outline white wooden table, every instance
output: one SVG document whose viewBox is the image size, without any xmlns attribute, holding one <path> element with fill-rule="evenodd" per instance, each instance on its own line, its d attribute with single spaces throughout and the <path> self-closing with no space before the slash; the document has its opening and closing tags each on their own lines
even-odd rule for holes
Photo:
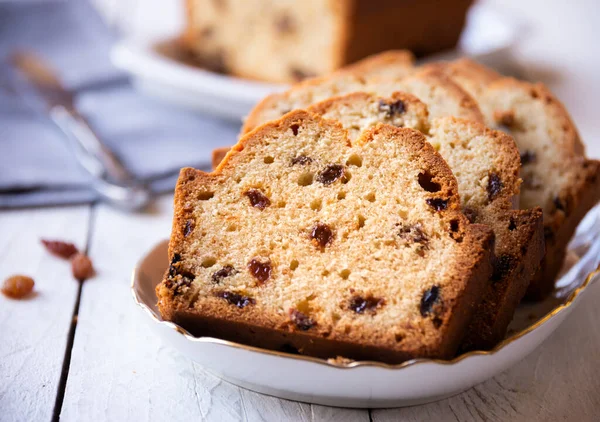
<svg viewBox="0 0 600 422">
<path fill-rule="evenodd" d="M 340 409 L 281 400 L 238 388 L 211 375 L 154 336 L 134 306 L 129 289 L 131 271 L 137 260 L 158 241 L 168 237 L 171 220 L 171 196 L 158 199 L 152 210 L 141 215 L 128 215 L 102 205 L 32 209 L 0 212 L 0 280 L 13 273 L 27 273 L 36 279 L 36 295 L 27 301 L 12 301 L 0 295 L 0 421 L 78 421 L 209 420 L 222 421 L 252 420 L 411 421 L 434 420 L 484 421 L 491 420 L 533 421 L 564 420 L 583 422 L 600 419 L 600 285 L 595 286 L 563 325 L 536 351 L 510 370 L 464 393 L 436 403 L 403 409 L 371 410 Z M 562 2 L 504 0 L 505 4 L 536 25 L 533 36 L 514 52 L 528 74 L 547 81 L 571 110 L 592 156 L 600 156 L 600 122 L 597 118 L 600 99 L 600 32 L 590 14 L 598 10 L 594 1 Z M 41 237 L 72 240 L 92 257 L 98 272 L 96 277 L 79 286 L 72 278 L 69 265 L 48 255 L 39 243 Z"/>
</svg>

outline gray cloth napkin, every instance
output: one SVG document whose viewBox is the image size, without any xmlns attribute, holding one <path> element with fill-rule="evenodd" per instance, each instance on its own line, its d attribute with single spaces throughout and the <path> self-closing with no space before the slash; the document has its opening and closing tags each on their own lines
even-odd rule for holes
<svg viewBox="0 0 600 422">
<path fill-rule="evenodd" d="M 110 64 L 109 51 L 116 38 L 87 1 L 70 1 L 38 4 L 0 4 L 0 208 L 92 202 L 97 199 L 96 193 L 89 188 L 90 177 L 78 164 L 67 140 L 40 109 L 34 107 L 11 89 L 11 75 L 14 71 L 9 64 L 8 58 L 12 52 L 20 50 L 34 51 L 54 66 L 65 85 L 77 93 L 76 100 L 77 107 L 88 120 L 96 133 L 109 146 L 136 177 L 149 182 L 154 192 L 164 192 L 173 189 L 178 168 L 189 166 L 207 169 L 210 165 L 211 152 L 215 147 L 234 144 L 239 129 L 238 125 L 186 111 L 145 96 L 132 88 L 125 75 Z"/>
</svg>

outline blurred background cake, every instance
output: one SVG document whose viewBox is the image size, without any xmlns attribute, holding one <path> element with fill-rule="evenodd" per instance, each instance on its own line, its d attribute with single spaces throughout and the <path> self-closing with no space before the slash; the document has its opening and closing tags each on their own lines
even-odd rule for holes
<svg viewBox="0 0 600 422">
<path fill-rule="evenodd" d="M 275 82 L 291 82 L 328 73 L 371 54 L 391 49 L 410 49 L 417 57 L 453 48 L 458 41 L 465 22 L 467 12 L 473 0 L 349 0 L 250 0 L 246 1 L 224 0 L 186 0 L 187 21 L 183 41 L 185 46 L 201 64 L 208 68 L 238 76 Z"/>
</svg>

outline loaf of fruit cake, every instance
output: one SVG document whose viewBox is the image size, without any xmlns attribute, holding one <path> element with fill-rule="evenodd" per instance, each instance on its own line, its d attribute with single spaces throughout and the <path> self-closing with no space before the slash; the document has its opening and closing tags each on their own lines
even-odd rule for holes
<svg viewBox="0 0 600 422">
<path fill-rule="evenodd" d="M 188 168 L 182 170 L 175 192 L 175 214 L 169 250 L 170 266 L 157 290 L 158 306 L 164 319 L 176 322 L 197 336 L 212 336 L 274 350 L 294 350 L 307 355 L 328 358 L 337 356 L 394 363 L 417 357 L 451 358 L 456 353 L 477 304 L 481 301 L 490 277 L 493 234 L 485 225 L 471 224 L 461 212 L 457 182 L 447 165 L 419 131 L 379 124 L 361 133 L 353 143 L 339 123 L 299 109 L 244 136 L 212 174 Z"/>
<path fill-rule="evenodd" d="M 471 0 L 449 0 L 441 3 L 434 0 L 406 1 L 372 0 L 301 1 L 297 0 L 187 0 L 187 23 L 183 38 L 185 46 L 203 64 L 213 69 L 239 76 L 276 82 L 293 82 L 306 78 L 330 73 L 343 66 L 384 50 L 404 48 L 421 55 L 452 48 L 459 38 Z"/>
<path fill-rule="evenodd" d="M 443 70 L 473 96 L 478 101 L 489 125 L 509 133 L 514 137 L 521 154 L 523 186 L 521 190 L 520 205 L 523 209 L 539 206 L 543 209 L 546 253 L 542 267 L 532 282 L 527 293 L 528 299 L 540 299 L 548 295 L 554 288 L 554 282 L 563 264 L 568 244 L 582 218 L 600 199 L 600 161 L 588 159 L 574 123 L 562 103 L 541 83 L 535 84 L 505 77 L 471 60 L 463 59 L 447 64 L 437 64 L 432 66 Z"/>
</svg>

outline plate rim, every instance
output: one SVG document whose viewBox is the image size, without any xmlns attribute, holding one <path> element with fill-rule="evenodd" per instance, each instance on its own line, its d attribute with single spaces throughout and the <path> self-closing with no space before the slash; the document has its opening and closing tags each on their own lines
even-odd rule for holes
<svg viewBox="0 0 600 422">
<path fill-rule="evenodd" d="M 138 295 L 136 289 L 136 281 L 139 277 L 143 262 L 150 253 L 162 245 L 168 243 L 168 239 L 164 239 L 156 244 L 138 260 L 132 272 L 130 287 L 134 302 L 156 323 L 175 331 L 178 335 L 182 335 L 186 340 L 196 343 L 208 343 L 230 347 L 273 356 L 315 363 L 337 369 L 352 369 L 366 367 L 376 367 L 381 369 L 397 371 L 422 364 L 454 365 L 468 358 L 476 356 L 492 356 L 548 322 L 571 307 L 584 290 L 591 284 L 595 277 L 600 277 L 600 264 L 593 270 L 588 273 L 583 283 L 569 294 L 565 302 L 548 312 L 545 316 L 526 328 L 510 336 L 499 343 L 492 350 L 475 350 L 460 355 L 450 360 L 426 358 L 414 358 L 398 364 L 389 364 L 382 362 L 369 360 L 353 361 L 347 362 L 289 353 L 252 346 L 232 341 L 207 336 L 199 337 L 194 336 L 182 327 L 172 322 L 159 319 L 150 308 Z"/>
</svg>

